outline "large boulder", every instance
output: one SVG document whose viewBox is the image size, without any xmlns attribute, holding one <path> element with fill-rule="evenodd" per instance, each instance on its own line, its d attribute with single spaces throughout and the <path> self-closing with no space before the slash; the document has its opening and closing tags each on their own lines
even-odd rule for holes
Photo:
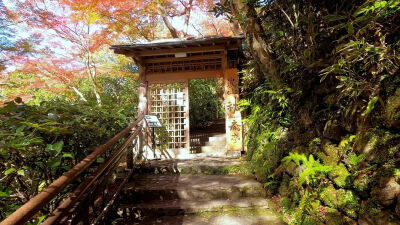
<svg viewBox="0 0 400 225">
<path fill-rule="evenodd" d="M 374 187 L 371 193 L 374 197 L 376 197 L 380 204 L 387 206 L 393 205 L 395 202 L 400 193 L 400 185 L 396 180 L 394 177 L 381 177 L 379 181 L 378 186 Z"/>
<path fill-rule="evenodd" d="M 363 215 L 362 214 L 358 220 L 358 224 L 361 225 L 400 225 L 400 222 L 396 219 L 394 219 L 390 211 L 383 211 L 377 215 L 369 215 L 367 214 Z"/>
</svg>

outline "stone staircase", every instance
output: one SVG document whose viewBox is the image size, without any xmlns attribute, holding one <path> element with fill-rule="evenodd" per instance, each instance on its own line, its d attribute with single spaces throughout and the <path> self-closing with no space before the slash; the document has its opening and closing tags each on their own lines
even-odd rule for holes
<svg viewBox="0 0 400 225">
<path fill-rule="evenodd" d="M 242 162 L 238 159 L 230 159 L 223 157 L 205 157 L 201 159 L 163 160 L 152 160 L 137 166 L 132 182 L 126 185 L 121 195 L 118 211 L 118 217 L 114 219 L 114 224 L 132 224 L 148 225 L 152 224 L 169 225 L 204 225 L 208 224 L 223 225 L 232 225 L 241 224 L 245 225 L 260 224 L 284 224 L 270 208 L 270 203 L 265 198 L 265 191 L 262 185 L 253 179 L 237 175 L 222 175 L 221 168 L 226 168 L 230 166 L 240 166 Z"/>
<path fill-rule="evenodd" d="M 209 141 L 205 142 L 206 143 L 202 146 L 201 147 L 201 152 L 204 153 L 225 153 L 226 151 L 226 134 L 217 134 L 209 137 Z"/>
</svg>

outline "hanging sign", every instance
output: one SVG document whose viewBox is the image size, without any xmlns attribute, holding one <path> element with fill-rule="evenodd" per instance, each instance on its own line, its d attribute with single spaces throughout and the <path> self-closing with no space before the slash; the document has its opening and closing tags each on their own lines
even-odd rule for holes
<svg viewBox="0 0 400 225">
<path fill-rule="evenodd" d="M 150 128 L 158 128 L 162 127 L 162 125 L 158 118 L 156 117 L 158 116 L 152 115 L 145 115 L 144 118 L 145 119 L 147 123 Z"/>
</svg>

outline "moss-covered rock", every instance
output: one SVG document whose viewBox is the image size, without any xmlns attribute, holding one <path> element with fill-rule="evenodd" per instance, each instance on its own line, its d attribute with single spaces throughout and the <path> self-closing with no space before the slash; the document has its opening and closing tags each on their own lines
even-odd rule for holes
<svg viewBox="0 0 400 225">
<path fill-rule="evenodd" d="M 344 221 L 344 216 L 337 210 L 334 208 L 329 207 L 325 207 L 325 217 L 326 225 L 338 225 L 347 224 L 345 220 Z"/>
<path fill-rule="evenodd" d="M 339 157 L 339 151 L 338 147 L 328 142 L 323 145 L 323 151 L 318 154 L 319 158 L 321 158 L 323 163 L 326 165 L 332 166 L 336 166 L 338 163 L 340 158 Z"/>
<path fill-rule="evenodd" d="M 337 193 L 338 199 L 338 208 L 344 211 L 346 214 L 347 215 L 352 218 L 356 218 L 358 217 L 359 207 L 359 197 L 351 190 L 349 190 L 339 189 Z"/>
<path fill-rule="evenodd" d="M 329 175 L 333 180 L 336 185 L 340 187 L 345 187 L 349 179 L 350 175 L 350 174 L 343 163 L 340 163 L 340 164 L 334 167 L 333 168 Z"/>
<path fill-rule="evenodd" d="M 395 95 L 388 98 L 386 105 L 385 112 L 384 116 L 385 122 L 389 127 L 393 127 L 400 128 L 400 88 L 398 88 L 395 93 Z"/>
<path fill-rule="evenodd" d="M 381 205 L 379 203 L 375 196 L 367 200 L 362 202 L 360 206 L 359 218 L 358 223 L 361 225 L 376 225 L 387 224 L 396 225 L 400 224 L 400 221 L 396 215 L 391 210 L 387 210 Z"/>
<path fill-rule="evenodd" d="M 386 130 L 374 128 L 362 133 L 357 134 L 356 141 L 355 139 L 354 149 L 359 153 L 365 154 L 368 161 L 383 164 L 387 162 L 392 155 L 397 155 L 399 150 L 400 144 L 400 134 L 396 133 L 391 133 Z M 393 147 L 397 147 L 393 149 Z"/>
<path fill-rule="evenodd" d="M 341 189 L 337 190 L 332 186 L 334 185 L 330 185 L 325 188 L 324 188 L 320 196 L 325 205 L 329 206 L 330 208 L 334 208 L 338 209 L 343 212 L 348 216 L 352 218 L 357 218 L 359 209 L 359 197 L 353 192 L 354 191 Z"/>
<path fill-rule="evenodd" d="M 287 176 L 283 176 L 283 178 L 281 182 L 280 181 L 280 185 L 278 191 L 282 196 L 288 196 L 290 191 L 290 178 Z"/>
<path fill-rule="evenodd" d="M 377 186 L 374 187 L 371 193 L 374 197 L 375 196 L 379 203 L 385 206 L 389 206 L 394 204 L 395 203 L 397 198 L 400 194 L 400 184 L 396 181 L 394 177 L 381 177 Z"/>
<path fill-rule="evenodd" d="M 368 190 L 369 189 L 370 177 L 367 173 L 361 173 L 354 179 L 353 184 L 355 188 L 358 192 L 363 192 Z"/>
<path fill-rule="evenodd" d="M 399 225 L 400 223 L 398 219 L 393 217 L 392 213 L 390 211 L 386 210 L 384 211 L 383 211 L 378 215 L 374 216 L 366 215 L 361 215 L 359 221 L 358 219 L 358 224 L 361 225 Z"/>
<path fill-rule="evenodd" d="M 325 188 L 324 187 L 320 195 L 321 199 L 324 203 L 326 205 L 330 207 L 330 208 L 334 208 L 338 205 L 337 196 L 337 192 L 333 185 L 330 185 Z"/>
</svg>

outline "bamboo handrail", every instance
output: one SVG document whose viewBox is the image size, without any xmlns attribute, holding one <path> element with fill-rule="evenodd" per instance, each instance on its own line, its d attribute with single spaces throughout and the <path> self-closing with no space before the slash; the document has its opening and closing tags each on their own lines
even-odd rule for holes
<svg viewBox="0 0 400 225">
<path fill-rule="evenodd" d="M 135 122 L 120 132 L 104 144 L 100 146 L 94 148 L 94 151 L 77 164 L 71 169 L 66 172 L 42 191 L 31 199 L 12 214 L 0 223 L 0 225 L 22 225 L 29 221 L 35 214 L 47 204 L 68 185 L 72 183 L 79 175 L 101 156 L 105 152 L 122 138 L 124 137 L 134 128 L 141 122 L 144 117 L 143 115 L 139 115 Z"/>
</svg>

